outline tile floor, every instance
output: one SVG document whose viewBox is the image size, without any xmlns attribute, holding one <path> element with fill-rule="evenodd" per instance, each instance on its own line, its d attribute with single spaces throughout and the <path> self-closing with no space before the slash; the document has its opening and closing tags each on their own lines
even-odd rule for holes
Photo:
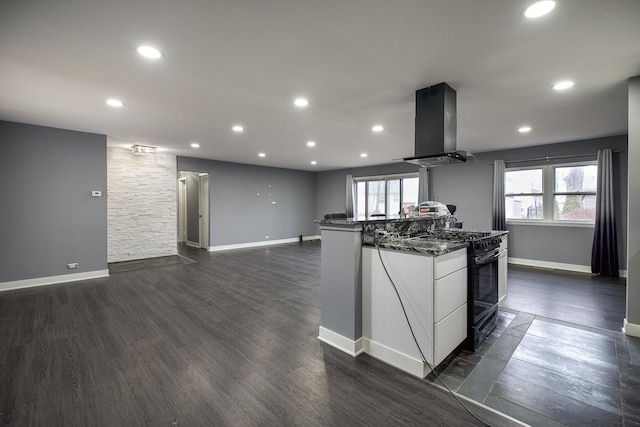
<svg viewBox="0 0 640 427">
<path fill-rule="evenodd" d="M 498 326 L 474 353 L 463 351 L 453 354 L 436 369 L 443 381 L 454 391 L 534 426 L 586 425 L 609 426 L 640 426 L 640 340 L 617 332 L 574 324 L 501 308 Z M 432 373 L 426 380 L 438 382 Z"/>
</svg>

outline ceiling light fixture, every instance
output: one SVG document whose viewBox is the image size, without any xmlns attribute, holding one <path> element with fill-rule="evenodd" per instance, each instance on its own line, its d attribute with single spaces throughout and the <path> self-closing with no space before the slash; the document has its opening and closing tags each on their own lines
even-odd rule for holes
<svg viewBox="0 0 640 427">
<path fill-rule="evenodd" d="M 316 145 L 317 144 L 313 141 L 308 141 L 306 145 L 309 147 L 315 147 Z"/>
<path fill-rule="evenodd" d="M 139 46 L 137 49 L 138 53 L 143 56 L 150 59 L 157 59 L 161 57 L 162 56 L 161 52 L 157 49 L 150 46 L 142 45 L 144 46 Z"/>
<path fill-rule="evenodd" d="M 199 148 L 200 146 L 200 144 L 198 143 L 192 143 L 190 144 L 192 148 Z"/>
<path fill-rule="evenodd" d="M 309 102 L 306 98 L 296 98 L 294 101 L 294 105 L 301 108 L 308 106 Z"/>
<path fill-rule="evenodd" d="M 258 154 L 258 156 L 263 158 L 266 157 L 266 153 L 262 152 Z"/>
<path fill-rule="evenodd" d="M 556 7 L 556 2 L 552 0 L 543 0 L 532 4 L 525 9 L 524 16 L 528 18 L 537 18 L 545 15 L 552 11 Z"/>
<path fill-rule="evenodd" d="M 313 165 L 317 165 L 317 161 L 313 160 L 315 161 L 311 161 L 310 164 Z"/>
<path fill-rule="evenodd" d="M 233 131 L 236 132 L 243 132 L 244 129 L 243 126 L 239 125 L 234 125 L 232 128 Z"/>
<path fill-rule="evenodd" d="M 518 131 L 521 133 L 527 133 L 531 131 L 533 129 L 529 126 L 523 126 L 518 129 Z"/>
<path fill-rule="evenodd" d="M 117 99 L 108 99 L 106 102 L 108 105 L 113 107 L 118 108 L 123 107 L 125 104 L 121 101 Z"/>
<path fill-rule="evenodd" d="M 145 154 L 156 154 L 156 147 L 138 145 L 134 145 L 132 148 L 133 155 L 134 154 L 140 155 Z"/>
<path fill-rule="evenodd" d="M 372 127 L 372 131 L 377 132 L 382 132 L 384 129 L 385 128 L 381 125 L 375 125 Z"/>
<path fill-rule="evenodd" d="M 366 153 L 361 153 L 360 156 L 361 158 L 365 158 L 369 155 Z"/>
<path fill-rule="evenodd" d="M 555 84 L 551 87 L 555 90 L 565 90 L 570 88 L 574 86 L 574 82 L 572 81 L 566 80 L 568 81 L 562 81 Z"/>
</svg>

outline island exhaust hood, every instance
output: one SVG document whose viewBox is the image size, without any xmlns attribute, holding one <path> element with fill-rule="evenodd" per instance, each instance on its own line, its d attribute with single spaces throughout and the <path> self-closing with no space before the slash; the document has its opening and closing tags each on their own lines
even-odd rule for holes
<svg viewBox="0 0 640 427">
<path fill-rule="evenodd" d="M 430 167 L 463 162 L 467 161 L 465 155 L 460 152 L 456 151 L 457 120 L 456 115 L 456 91 L 445 83 L 442 83 L 416 91 L 415 139 L 415 157 L 404 158 L 403 161 L 425 167 Z"/>
</svg>

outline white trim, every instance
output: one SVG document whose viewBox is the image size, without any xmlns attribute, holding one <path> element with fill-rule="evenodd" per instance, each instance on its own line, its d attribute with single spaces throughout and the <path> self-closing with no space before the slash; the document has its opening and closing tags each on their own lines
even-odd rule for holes
<svg viewBox="0 0 640 427">
<path fill-rule="evenodd" d="M 549 269 L 563 270 L 577 272 L 592 274 L 590 265 L 582 265 L 552 262 L 546 261 L 527 259 L 508 257 L 508 263 L 510 264 L 544 268 Z M 619 270 L 619 277 L 626 278 L 627 276 L 627 270 Z"/>
<path fill-rule="evenodd" d="M 516 258 L 508 257 L 508 263 L 511 264 L 545 268 L 552 269 L 564 270 L 578 272 L 587 273 L 591 274 L 591 266 L 553 262 L 536 260 L 528 259 Z"/>
<path fill-rule="evenodd" d="M 191 247 L 200 248 L 200 244 L 196 242 L 188 241 L 187 239 L 186 244 L 186 245 Z"/>
<path fill-rule="evenodd" d="M 352 340 L 334 332 L 321 326 L 320 325 L 318 339 L 323 342 L 354 357 L 357 356 L 363 352 L 363 339 L 362 337 L 356 340 Z"/>
<path fill-rule="evenodd" d="M 636 324 L 628 323 L 626 318 L 625 317 L 623 325 L 622 332 L 629 336 L 640 337 L 640 325 Z"/>
<path fill-rule="evenodd" d="M 424 378 L 430 371 L 429 367 L 423 361 L 407 355 L 384 345 L 371 340 L 367 338 L 363 338 L 364 343 L 363 350 L 364 352 L 377 359 L 393 366 L 405 372 L 420 378 Z"/>
<path fill-rule="evenodd" d="M 269 240 L 270 241 L 253 242 L 236 244 L 213 246 L 209 247 L 208 251 L 212 252 L 239 249 L 258 247 L 288 243 L 294 243 L 299 242 L 299 238 L 287 238 L 289 239 Z M 320 236 L 317 235 L 313 236 L 303 236 L 303 241 L 316 240 L 320 239 Z"/>
<path fill-rule="evenodd" d="M 416 178 L 420 177 L 419 176 L 419 172 L 405 172 L 407 173 L 390 174 L 382 175 L 366 176 L 362 176 L 358 177 L 354 176 L 354 182 L 363 181 L 381 180 L 390 179 Z"/>
<path fill-rule="evenodd" d="M 100 270 L 85 272 L 53 276 L 36 278 L 13 281 L 5 282 L 0 282 L 0 291 L 3 291 L 55 284 L 69 282 L 106 277 L 110 276 L 108 268 L 107 270 Z"/>
<path fill-rule="evenodd" d="M 539 226 L 562 227 L 585 228 L 595 228 L 595 223 L 593 222 L 560 221 L 556 221 L 548 220 L 550 221 L 530 219 L 532 220 L 517 219 L 512 220 L 506 220 L 506 225 L 517 226 Z"/>
</svg>

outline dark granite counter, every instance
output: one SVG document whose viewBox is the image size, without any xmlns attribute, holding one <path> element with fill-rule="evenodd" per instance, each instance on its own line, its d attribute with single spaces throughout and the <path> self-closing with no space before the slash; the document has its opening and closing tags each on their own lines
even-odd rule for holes
<svg viewBox="0 0 640 427">
<path fill-rule="evenodd" d="M 385 249 L 416 253 L 431 256 L 437 256 L 467 247 L 471 241 L 484 237 L 505 235 L 507 231 L 482 231 L 447 228 L 456 221 L 456 216 L 446 215 L 444 216 L 435 216 L 400 218 L 373 218 L 365 220 L 359 220 L 351 218 L 345 219 L 329 219 L 320 221 L 320 226 L 347 227 L 362 227 L 362 246 L 373 247 L 377 245 Z"/>
<path fill-rule="evenodd" d="M 456 250 L 465 248 L 469 245 L 469 241 L 457 240 L 445 240 L 433 238 L 413 237 L 401 237 L 400 236 L 379 236 L 377 241 L 378 245 L 381 249 L 385 249 L 413 253 L 430 256 L 439 256 Z M 370 247 L 375 247 L 376 243 L 363 243 L 363 246 Z"/>
</svg>

